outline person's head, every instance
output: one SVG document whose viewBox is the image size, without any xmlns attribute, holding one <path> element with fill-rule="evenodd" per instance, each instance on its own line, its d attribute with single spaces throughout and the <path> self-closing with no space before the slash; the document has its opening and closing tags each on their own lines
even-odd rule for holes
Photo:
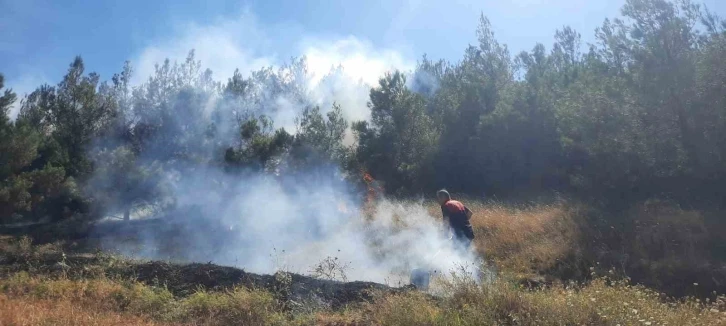
<svg viewBox="0 0 726 326">
<path fill-rule="evenodd" d="M 451 200 L 451 197 L 448 191 L 444 189 L 440 189 L 442 190 L 437 191 L 436 196 L 437 194 L 437 201 L 442 205 L 446 203 L 447 201 Z"/>
</svg>

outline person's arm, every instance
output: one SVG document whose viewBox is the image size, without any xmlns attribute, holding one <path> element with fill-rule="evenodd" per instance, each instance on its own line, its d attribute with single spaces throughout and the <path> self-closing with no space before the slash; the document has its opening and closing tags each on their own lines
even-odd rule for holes
<svg viewBox="0 0 726 326">
<path fill-rule="evenodd" d="M 465 211 L 467 218 L 468 219 L 469 219 L 473 216 L 473 212 L 467 207 L 465 207 Z"/>
</svg>

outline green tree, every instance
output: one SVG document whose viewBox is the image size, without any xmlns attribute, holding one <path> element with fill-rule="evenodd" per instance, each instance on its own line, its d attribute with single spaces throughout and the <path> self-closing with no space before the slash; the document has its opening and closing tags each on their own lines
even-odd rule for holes
<svg viewBox="0 0 726 326">
<path fill-rule="evenodd" d="M 100 150 L 95 153 L 93 158 L 96 163 L 96 170 L 88 185 L 92 192 L 96 206 L 104 211 L 99 214 L 119 212 L 123 214 L 123 220 L 129 220 L 132 213 L 141 209 L 157 206 L 157 202 L 165 196 L 165 186 L 164 173 L 159 164 L 141 164 L 132 150 L 125 146 L 121 146 L 111 150 Z"/>
<path fill-rule="evenodd" d="M 299 165 L 311 166 L 329 163 L 338 163 L 343 161 L 346 154 L 345 148 L 343 145 L 343 139 L 348 125 L 345 119 L 343 119 L 341 107 L 338 104 L 334 103 L 331 111 L 324 116 L 321 114 L 318 106 L 306 108 L 296 120 L 297 130 L 292 148 L 291 158 Z"/>
<path fill-rule="evenodd" d="M 272 122 L 269 118 L 263 115 L 258 117 L 252 117 L 240 122 L 240 141 L 237 146 L 228 148 L 225 153 L 224 159 L 230 171 L 243 171 L 262 172 L 279 173 L 278 169 L 280 162 L 278 157 L 288 150 L 294 138 L 282 128 L 274 130 Z"/>
<path fill-rule="evenodd" d="M 28 96 L 22 105 L 19 119 L 26 123 L 39 132 L 52 135 L 53 140 L 58 146 L 54 147 L 62 152 L 56 155 L 62 157 L 61 163 L 69 176 L 84 178 L 92 172 L 92 166 L 86 154 L 92 141 L 103 132 L 107 130 L 116 113 L 116 108 L 112 97 L 99 92 L 99 75 L 92 73 L 84 76 L 84 65 L 81 57 L 76 57 L 62 81 L 57 87 L 42 86 Z"/>
<path fill-rule="evenodd" d="M 380 79 L 379 86 L 371 90 L 370 95 L 371 123 L 357 122 L 352 125 L 358 144 L 356 156 L 363 167 L 376 178 L 385 181 L 387 190 L 395 192 L 420 191 L 429 183 L 432 175 L 432 162 L 440 133 L 436 128 L 431 118 L 427 115 L 424 97 L 409 90 L 406 86 L 406 77 L 397 71 Z"/>
<path fill-rule="evenodd" d="M 0 171 L 0 221 L 7 223 L 20 221 L 24 218 L 40 218 L 49 216 L 56 217 L 64 213 L 63 211 L 53 211 L 53 209 L 62 207 L 48 207 L 61 194 L 65 175 L 63 168 L 46 165 L 39 169 L 33 169 L 32 165 L 38 156 L 38 148 L 41 143 L 40 135 L 23 122 L 12 122 L 9 118 L 9 109 L 16 99 L 16 95 L 10 90 L 6 89 L 0 99 Z M 4 78 L 0 73 L 0 91 L 4 86 Z"/>
</svg>

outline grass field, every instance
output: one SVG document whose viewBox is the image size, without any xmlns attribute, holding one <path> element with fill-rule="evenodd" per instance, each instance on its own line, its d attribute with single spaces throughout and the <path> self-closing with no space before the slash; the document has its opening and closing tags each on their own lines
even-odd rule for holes
<svg viewBox="0 0 726 326">
<path fill-rule="evenodd" d="M 0 283 L 0 325 L 373 325 L 726 325 L 726 301 L 717 295 L 700 295 L 714 287 L 701 281 L 697 265 L 693 265 L 688 274 L 679 274 L 685 264 L 711 264 L 709 276 L 718 281 L 717 259 L 709 249 L 722 235 L 707 213 L 685 210 L 662 203 L 646 203 L 633 208 L 623 220 L 635 220 L 632 234 L 623 234 L 617 218 L 604 219 L 613 223 L 597 226 L 594 221 L 603 220 L 604 215 L 584 205 L 562 201 L 545 204 L 508 204 L 465 200 L 475 213 L 472 220 L 477 236 L 476 249 L 498 265 L 501 277 L 493 284 L 480 286 L 464 276 L 438 281 L 443 294 L 435 297 L 415 290 L 395 291 L 378 290 L 371 293 L 370 299 L 354 302 L 335 308 L 303 304 L 285 299 L 274 289 L 237 286 L 217 289 L 202 288 L 189 292 L 172 291 L 166 284 L 110 275 L 106 270 L 133 263 L 106 257 L 103 262 L 79 266 L 80 273 L 68 273 L 63 263 L 62 245 L 33 245 L 30 241 L 6 238 L 0 248 L 4 266 Z M 672 297 L 665 292 L 676 290 L 657 286 L 678 278 L 690 283 L 693 296 Z M 650 282 L 649 286 L 633 285 L 634 273 Z M 432 217 L 441 213 L 435 204 L 428 203 Z M 44 257 L 58 257 L 58 263 L 49 265 Z M 617 260 L 623 254 L 629 254 L 629 260 Z M 646 265 L 661 272 L 650 274 Z"/>
<path fill-rule="evenodd" d="M 276 324 L 284 325 L 557 325 L 717 325 L 726 323 L 723 300 L 707 303 L 690 300 L 667 302 L 657 293 L 638 286 L 633 286 L 600 278 L 585 286 L 579 287 L 526 290 L 505 281 L 500 281 L 491 286 L 482 288 L 462 280 L 451 282 L 446 297 L 436 299 L 416 291 L 397 294 L 376 294 L 372 301 L 348 306 L 343 309 L 294 312 L 270 292 L 240 288 L 217 292 L 200 291 L 185 297 L 174 297 L 162 287 L 155 287 L 128 281 L 113 280 L 104 278 L 79 280 L 48 278 L 19 273 L 0 281 L 0 325 L 154 325 L 158 324 L 223 325 L 237 324 L 248 325 Z"/>
</svg>

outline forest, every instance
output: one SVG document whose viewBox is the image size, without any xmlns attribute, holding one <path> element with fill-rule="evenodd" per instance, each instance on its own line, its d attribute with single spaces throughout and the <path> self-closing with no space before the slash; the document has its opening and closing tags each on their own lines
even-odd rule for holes
<svg viewBox="0 0 726 326">
<path fill-rule="evenodd" d="M 497 41 L 487 17 L 482 16 L 476 30 L 477 42 L 465 49 L 464 57 L 455 63 L 422 57 L 413 71 L 390 71 L 375 86 L 355 85 L 368 93 L 369 120 L 347 121 L 339 70 L 333 70 L 319 82 L 331 96 L 320 102 L 320 86 L 312 85 L 304 56 L 279 67 L 264 67 L 245 76 L 238 70 L 225 82 L 216 81 L 190 51 L 186 61 L 157 63 L 154 74 L 139 85 L 132 85 L 133 68 L 128 61 L 109 81 L 86 71 L 81 57 L 76 57 L 58 85 L 42 85 L 22 98 L 7 88 L 0 99 L 3 114 L 0 123 L 0 216 L 2 224 L 13 225 L 42 222 L 88 222 L 110 217 L 128 220 L 135 216 L 166 216 L 189 210 L 194 193 L 213 193 L 230 201 L 240 183 L 253 184 L 251 177 L 268 176 L 289 186 L 320 174 L 334 176 L 365 201 L 370 194 L 370 180 L 375 180 L 382 195 L 397 199 L 430 198 L 440 187 L 471 199 L 522 202 L 539 198 L 567 198 L 599 211 L 586 219 L 585 226 L 600 229 L 616 228 L 618 234 L 643 225 L 632 213 L 645 203 L 657 202 L 667 206 L 697 211 L 706 216 L 699 226 L 714 231 L 722 226 L 726 172 L 726 21 L 690 1 L 628 0 L 620 18 L 607 19 L 595 31 L 595 44 L 582 44 L 580 34 L 567 26 L 554 32 L 556 42 L 549 49 L 538 43 L 529 51 L 513 55 Z M 706 250 L 718 256 L 719 241 L 711 239 Z M 294 115 L 293 128 L 278 121 Z M 9 113 L 12 106 L 19 107 L 18 116 L 11 120 Z"/>
<path fill-rule="evenodd" d="M 267 67 L 251 73 L 246 79 L 238 70 L 227 82 L 216 82 L 191 51 L 185 63 L 162 62 L 142 85 L 130 85 L 133 67 L 128 63 L 108 81 L 86 71 L 81 57 L 74 58 L 60 84 L 42 85 L 22 99 L 6 88 L 2 97 L 0 210 L 4 223 L 73 217 L 96 218 L 111 207 L 124 214 L 141 204 L 158 204 L 164 197 L 165 182 L 160 171 L 180 173 L 203 166 L 223 167 L 228 173 L 261 173 L 292 174 L 326 164 L 338 165 L 350 180 L 360 180 L 363 172 L 382 182 L 387 193 L 398 196 L 427 194 L 444 187 L 458 193 L 508 196 L 555 191 L 592 200 L 614 209 L 655 197 L 690 205 L 723 206 L 726 171 L 726 25 L 722 19 L 689 2 L 630 1 L 622 8 L 623 18 L 607 19 L 595 32 L 596 44 L 582 44 L 580 33 L 566 26 L 555 32 L 555 45 L 535 44 L 531 51 L 513 54 L 493 34 L 489 21 L 483 15 L 477 28 L 477 42 L 466 49 L 463 58 L 455 63 L 421 57 L 414 72 L 388 72 L 369 92 L 370 120 L 346 122 L 337 103 L 322 107 L 314 103 L 305 84 L 306 60 L 300 57 L 281 67 Z M 296 130 L 284 130 L 271 118 L 282 106 L 296 111 Z M 12 105 L 20 106 L 20 114 L 13 121 L 7 116 Z M 346 134 L 354 136 L 352 144 L 343 142 Z"/>
</svg>

